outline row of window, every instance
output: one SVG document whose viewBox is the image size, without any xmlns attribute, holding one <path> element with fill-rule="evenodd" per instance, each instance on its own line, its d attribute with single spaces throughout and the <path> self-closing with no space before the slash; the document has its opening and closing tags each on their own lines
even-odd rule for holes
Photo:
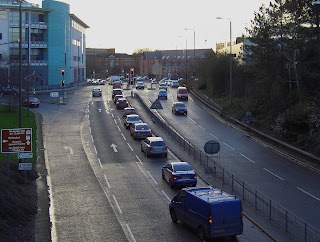
<svg viewBox="0 0 320 242">
<path fill-rule="evenodd" d="M 35 23 L 44 22 L 45 18 L 45 15 L 42 13 L 24 12 L 22 12 L 22 22 L 23 24 L 28 23 Z M 19 23 L 19 11 L 12 11 L 10 12 L 9 13 L 9 18 L 10 22 L 15 23 Z M 4 16 L 4 14 L 1 15 Z"/>
</svg>

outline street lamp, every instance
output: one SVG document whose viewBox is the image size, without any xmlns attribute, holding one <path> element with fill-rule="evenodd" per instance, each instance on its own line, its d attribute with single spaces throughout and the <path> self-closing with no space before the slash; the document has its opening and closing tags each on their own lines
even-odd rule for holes
<svg viewBox="0 0 320 242">
<path fill-rule="evenodd" d="M 185 74 L 186 84 L 188 84 L 188 80 L 186 79 L 188 79 L 187 70 L 187 36 L 186 39 L 186 46 L 185 61 Z M 179 36 L 177 37 L 181 37 L 183 36 Z"/>
<path fill-rule="evenodd" d="M 312 4 L 314 7 L 316 15 L 316 26 L 317 24 L 316 32 L 317 40 L 319 40 L 319 18 L 320 6 L 320 2 L 319 0 L 317 1 L 312 2 Z"/>
<path fill-rule="evenodd" d="M 22 2 L 24 2 L 24 0 L 18 0 L 19 2 L 19 128 L 22 128 Z"/>
<path fill-rule="evenodd" d="M 229 93 L 230 91 L 230 104 L 232 104 L 232 23 L 230 18 L 226 18 L 218 17 L 215 19 L 225 19 L 229 20 L 230 24 L 230 80 L 229 78 L 230 83 L 229 84 L 230 88 Z"/>
<path fill-rule="evenodd" d="M 188 31 L 189 30 L 193 31 L 194 37 L 193 35 L 194 43 L 193 58 L 193 76 L 195 79 L 195 30 L 194 29 L 190 29 L 186 28 L 184 29 Z"/>
</svg>

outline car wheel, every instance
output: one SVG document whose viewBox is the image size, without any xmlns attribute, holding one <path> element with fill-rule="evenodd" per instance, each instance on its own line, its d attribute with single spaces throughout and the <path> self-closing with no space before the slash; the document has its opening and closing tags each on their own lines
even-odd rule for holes
<svg viewBox="0 0 320 242">
<path fill-rule="evenodd" d="M 162 178 L 165 179 L 164 173 L 162 169 Z"/>
<path fill-rule="evenodd" d="M 169 186 L 170 188 L 174 188 L 174 185 L 171 179 L 169 179 Z"/>
<path fill-rule="evenodd" d="M 171 209 L 170 211 L 170 215 L 173 222 L 176 223 L 178 222 L 178 218 L 174 209 Z"/>
<path fill-rule="evenodd" d="M 167 154 L 164 154 L 164 157 L 167 157 Z"/>
<path fill-rule="evenodd" d="M 185 112 L 185 115 L 187 115 L 187 112 Z"/>
<path fill-rule="evenodd" d="M 37 104 L 36 107 L 39 107 L 39 104 Z"/>
<path fill-rule="evenodd" d="M 197 230 L 197 235 L 200 240 L 204 240 L 205 238 L 205 234 L 204 230 L 202 226 L 200 226 Z"/>
</svg>

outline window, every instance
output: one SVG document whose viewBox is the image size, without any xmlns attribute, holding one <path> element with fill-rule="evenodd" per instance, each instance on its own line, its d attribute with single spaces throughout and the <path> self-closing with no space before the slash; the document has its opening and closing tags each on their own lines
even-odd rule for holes
<svg viewBox="0 0 320 242">
<path fill-rule="evenodd" d="M 2 54 L 0 54 L 0 61 L 4 60 L 3 59 Z"/>
<path fill-rule="evenodd" d="M 7 19 L 7 14 L 6 10 L 0 10 L 0 19 Z"/>
<path fill-rule="evenodd" d="M 2 33 L 0 33 L 0 40 L 2 40 Z"/>
</svg>

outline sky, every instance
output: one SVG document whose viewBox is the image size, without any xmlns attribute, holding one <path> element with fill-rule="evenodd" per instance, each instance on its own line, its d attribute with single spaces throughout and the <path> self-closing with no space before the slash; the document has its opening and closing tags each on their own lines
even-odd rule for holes
<svg viewBox="0 0 320 242">
<path fill-rule="evenodd" d="M 153 50 L 160 50 L 193 49 L 195 44 L 196 49 L 211 48 L 215 50 L 216 42 L 228 42 L 230 39 L 230 19 L 233 39 L 246 33 L 245 28 L 251 26 L 251 22 L 254 18 L 254 12 L 259 12 L 259 7 L 263 4 L 269 5 L 270 0 L 163 0 L 159 1 L 145 0 L 92 0 L 88 1 L 80 0 L 62 0 L 59 2 L 64 2 L 70 4 L 70 12 L 87 24 L 90 28 L 86 29 L 86 40 L 88 48 L 115 48 L 116 53 L 123 53 L 132 54 L 135 50 L 147 48 Z M 42 6 L 42 0 L 29 0 L 27 1 Z M 217 17 L 225 18 L 218 21 Z"/>
</svg>

